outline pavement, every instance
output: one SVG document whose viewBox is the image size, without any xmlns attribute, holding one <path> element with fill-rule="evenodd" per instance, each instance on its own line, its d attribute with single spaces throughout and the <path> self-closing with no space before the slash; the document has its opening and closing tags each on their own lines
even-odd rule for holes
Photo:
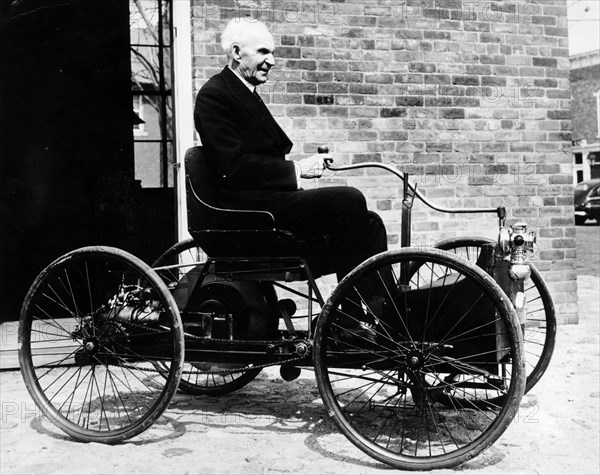
<svg viewBox="0 0 600 475">
<path fill-rule="evenodd" d="M 321 473 L 344 474 L 397 472 L 369 457 L 354 447 L 337 429 L 324 410 L 312 372 L 306 370 L 296 381 L 284 382 L 276 369 L 268 369 L 249 385 L 234 393 L 220 398 L 199 397 L 177 394 L 163 416 L 144 433 L 123 444 L 111 446 L 94 443 L 79 443 L 66 436 L 41 414 L 27 393 L 19 371 L 0 371 L 0 474 L 99 473 L 130 474 L 183 473 Z M 596 275 L 580 275 L 578 279 L 580 324 L 559 326 L 555 351 L 550 366 L 539 383 L 523 399 L 518 414 L 502 437 L 489 449 L 470 461 L 452 470 L 441 470 L 434 473 L 483 473 L 600 474 L 600 381 L 599 374 L 600 352 L 600 278 Z"/>
</svg>

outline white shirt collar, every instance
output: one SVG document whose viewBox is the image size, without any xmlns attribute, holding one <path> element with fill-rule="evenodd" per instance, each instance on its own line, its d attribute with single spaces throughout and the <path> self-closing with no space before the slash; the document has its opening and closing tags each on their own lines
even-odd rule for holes
<svg viewBox="0 0 600 475">
<path fill-rule="evenodd" d="M 229 68 L 242 82 L 253 94 L 256 89 L 256 87 L 255 86 L 251 84 L 242 77 L 237 70 L 235 70 L 228 66 Z"/>
</svg>

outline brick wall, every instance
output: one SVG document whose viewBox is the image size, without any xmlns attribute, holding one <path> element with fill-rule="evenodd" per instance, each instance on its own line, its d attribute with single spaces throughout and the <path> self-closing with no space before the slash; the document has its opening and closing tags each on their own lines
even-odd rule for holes
<svg viewBox="0 0 600 475">
<path fill-rule="evenodd" d="M 600 79 L 600 63 L 589 65 L 571 67 L 570 76 L 570 82 L 572 91 L 573 129 L 573 140 L 579 140 L 584 139 L 590 144 L 598 141 L 600 134 L 598 130 L 597 109 L 597 100 L 594 94 L 600 90 L 599 77 Z"/>
<path fill-rule="evenodd" d="M 226 64 L 218 43 L 220 31 L 231 16 L 249 15 L 268 24 L 276 40 L 276 68 L 261 92 L 270 109 L 295 143 L 292 158 L 314 154 L 318 145 L 328 144 L 339 163 L 373 161 L 393 164 L 413 174 L 421 190 L 434 202 L 453 207 L 494 207 L 504 203 L 508 209 L 508 224 L 525 219 L 538 233 L 540 267 L 554 296 L 560 322 L 576 322 L 575 231 L 573 225 L 567 27 L 566 0 L 523 1 L 391 0 L 279 1 L 193 0 L 195 90 Z M 446 215 L 416 204 L 413 217 L 413 244 L 430 244 L 445 237 L 483 235 L 496 238 L 497 229 L 495 216 Z M 391 246 L 399 245 L 399 183 L 388 175 L 371 170 L 328 176 L 318 186 L 343 182 L 360 188 L 387 223 Z"/>
</svg>

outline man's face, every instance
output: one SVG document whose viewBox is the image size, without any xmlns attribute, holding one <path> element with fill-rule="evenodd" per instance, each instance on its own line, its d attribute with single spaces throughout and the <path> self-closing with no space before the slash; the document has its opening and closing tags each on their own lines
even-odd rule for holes
<svg viewBox="0 0 600 475">
<path fill-rule="evenodd" d="M 269 33 L 258 32 L 238 44 L 234 44 L 234 59 L 239 62 L 238 71 L 243 78 L 250 83 L 256 86 L 265 83 L 268 79 L 268 75 L 271 68 L 274 64 L 274 41 Z"/>
</svg>

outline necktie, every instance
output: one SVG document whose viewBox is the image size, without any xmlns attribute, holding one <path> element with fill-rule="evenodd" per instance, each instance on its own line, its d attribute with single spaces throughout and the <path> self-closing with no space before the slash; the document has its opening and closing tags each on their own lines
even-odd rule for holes
<svg viewBox="0 0 600 475">
<path fill-rule="evenodd" d="M 264 120 L 269 121 L 280 139 L 281 143 L 290 142 L 287 136 L 276 121 L 272 115 L 270 111 L 255 88 L 253 94 L 257 100 L 258 100 L 262 107 L 264 112 Z"/>
<path fill-rule="evenodd" d="M 266 108 L 266 106 L 260 95 L 258 93 L 256 89 L 256 87 L 253 92 L 254 95 L 261 104 Z"/>
<path fill-rule="evenodd" d="M 255 97 L 259 102 L 260 103 L 267 118 L 269 120 L 276 123 L 270 111 L 258 93 L 256 89 L 254 89 L 253 94 Z"/>
</svg>

